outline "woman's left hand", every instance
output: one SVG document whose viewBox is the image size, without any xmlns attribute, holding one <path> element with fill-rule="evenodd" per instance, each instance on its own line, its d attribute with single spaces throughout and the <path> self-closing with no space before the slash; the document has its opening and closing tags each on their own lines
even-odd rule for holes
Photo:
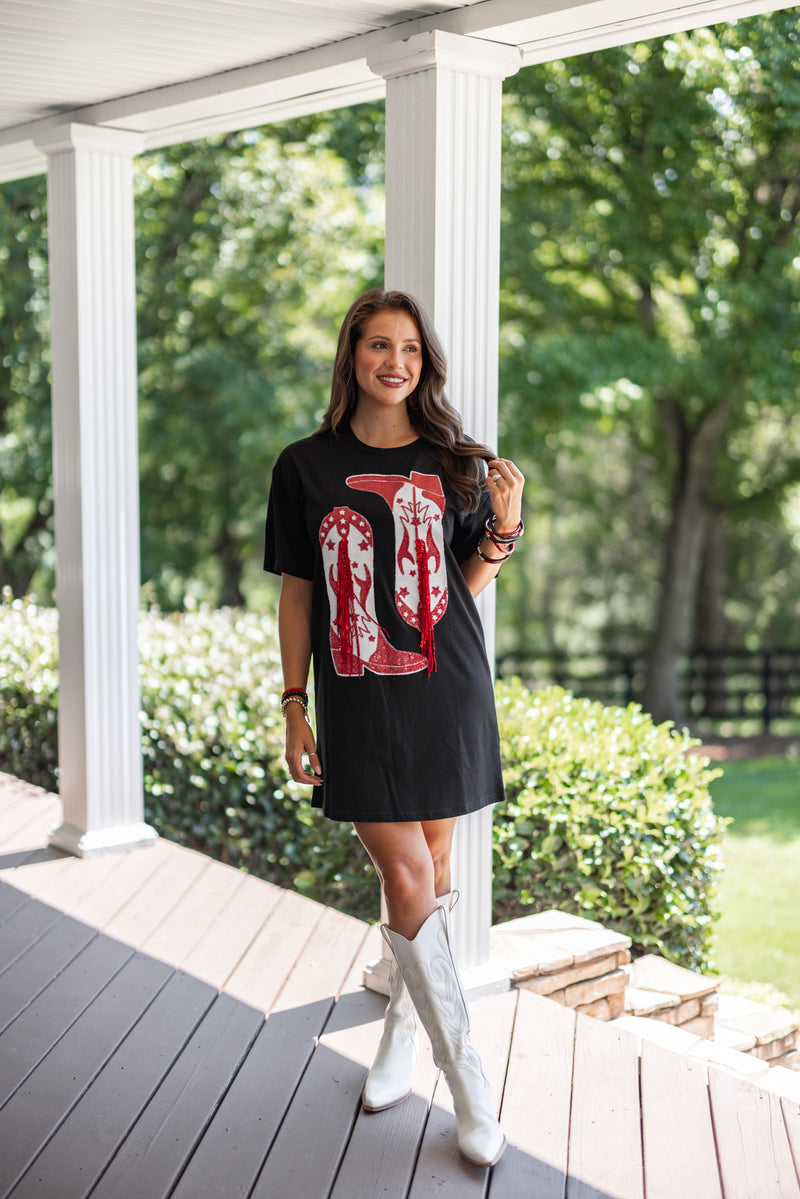
<svg viewBox="0 0 800 1199">
<path fill-rule="evenodd" d="M 496 517 L 494 528 L 496 535 L 511 534 L 518 528 L 521 518 L 524 477 L 512 461 L 500 458 L 489 461 L 487 481 L 492 507 Z"/>
</svg>

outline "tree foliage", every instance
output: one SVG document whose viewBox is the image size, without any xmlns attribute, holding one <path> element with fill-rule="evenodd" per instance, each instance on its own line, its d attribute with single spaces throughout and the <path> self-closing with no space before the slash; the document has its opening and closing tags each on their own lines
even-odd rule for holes
<svg viewBox="0 0 800 1199">
<path fill-rule="evenodd" d="M 588 604 L 600 601 L 613 637 L 626 627 L 613 609 L 629 612 L 629 628 L 638 639 L 651 633 L 647 704 L 658 716 L 677 716 L 677 660 L 695 635 L 702 574 L 715 535 L 758 512 L 778 517 L 781 497 L 800 477 L 796 328 L 800 296 L 800 84 L 798 16 L 792 11 L 528 69 L 509 82 L 506 106 L 503 314 L 507 427 L 537 439 L 527 447 L 546 490 L 586 518 L 584 530 L 608 593 L 601 595 L 595 573 L 586 582 Z M 719 624 L 725 582 L 718 578 L 706 624 Z M 580 462 L 567 469 L 567 487 L 556 487 L 556 477 L 574 455 Z M 633 573 L 621 560 L 632 549 Z M 656 555 L 643 552 L 653 541 L 661 547 Z"/>
<path fill-rule="evenodd" d="M 176 605 L 192 585 L 223 603 L 242 604 L 245 564 L 259 564 L 269 469 L 283 444 L 313 429 L 325 407 L 338 321 L 356 293 L 380 279 L 381 233 L 373 193 L 360 196 L 349 162 L 329 146 L 330 138 L 321 122 L 313 144 L 294 126 L 234 135 L 219 141 L 163 150 L 142 161 L 138 189 L 139 301 L 143 575 L 163 604 Z"/>
<path fill-rule="evenodd" d="M 528 480 L 528 536 L 499 584 L 501 651 L 634 649 L 651 642 L 648 706 L 659 715 L 676 715 L 675 666 L 690 642 L 796 641 L 800 482 L 797 321 L 800 304 L 800 78 L 797 9 L 525 69 L 505 84 L 503 229 L 501 279 L 501 451 L 522 459 Z M 336 328 L 352 297 L 382 279 L 383 106 L 364 105 L 145 155 L 137 167 L 143 578 L 162 607 L 180 606 L 186 595 L 224 603 L 261 602 L 261 537 L 269 468 L 281 445 L 313 428 L 326 401 Z M 47 598 L 53 583 L 44 180 L 7 184 L 0 193 L 0 583 Z"/>
<path fill-rule="evenodd" d="M 48 366 L 47 251 L 45 213 L 46 184 L 43 178 L 8 183 L 0 189 L 0 588 L 9 586 L 15 594 L 23 594 L 47 578 L 53 567 L 51 432 Z"/>
</svg>

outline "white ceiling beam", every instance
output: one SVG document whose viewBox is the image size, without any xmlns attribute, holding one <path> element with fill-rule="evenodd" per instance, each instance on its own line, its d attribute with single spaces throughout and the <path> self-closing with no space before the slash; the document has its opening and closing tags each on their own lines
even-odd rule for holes
<svg viewBox="0 0 800 1199">
<path fill-rule="evenodd" d="M 0 132 L 0 181 L 42 172 L 46 163 L 33 144 L 66 120 L 141 133 L 148 149 L 278 121 L 303 113 L 344 106 L 383 95 L 384 83 L 369 72 L 365 59 L 385 45 L 433 29 L 521 46 L 526 64 L 543 61 L 793 6 L 778 0 L 699 0 L 669 5 L 665 0 L 484 0 L 478 3 L 377 30 L 302 53 L 84 107 Z"/>
</svg>

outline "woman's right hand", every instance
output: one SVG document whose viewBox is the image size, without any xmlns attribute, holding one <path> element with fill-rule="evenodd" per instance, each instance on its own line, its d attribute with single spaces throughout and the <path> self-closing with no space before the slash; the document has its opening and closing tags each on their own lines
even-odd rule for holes
<svg viewBox="0 0 800 1199">
<path fill-rule="evenodd" d="M 312 728 L 306 718 L 302 704 L 290 702 L 287 706 L 286 721 L 286 750 L 285 757 L 291 777 L 295 782 L 306 785 L 318 786 L 322 784 L 321 769 Z M 308 757 L 310 770 L 306 770 L 303 764 L 304 755 Z"/>
</svg>

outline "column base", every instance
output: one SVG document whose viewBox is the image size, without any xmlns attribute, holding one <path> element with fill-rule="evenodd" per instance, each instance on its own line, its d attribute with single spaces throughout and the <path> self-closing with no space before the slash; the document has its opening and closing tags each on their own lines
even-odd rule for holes
<svg viewBox="0 0 800 1199">
<path fill-rule="evenodd" d="M 510 989 L 511 981 L 506 963 L 490 959 L 486 962 L 460 971 L 462 983 L 466 996 L 470 999 L 501 993 Z M 383 957 L 367 964 L 364 968 L 362 976 L 362 986 L 385 996 L 389 995 L 389 978 L 390 962 Z"/>
<path fill-rule="evenodd" d="M 90 857 L 109 852 L 121 851 L 153 845 L 158 837 L 157 832 L 144 822 L 89 831 L 85 831 L 65 822 L 51 831 L 48 841 L 48 845 L 79 857 Z"/>
</svg>

